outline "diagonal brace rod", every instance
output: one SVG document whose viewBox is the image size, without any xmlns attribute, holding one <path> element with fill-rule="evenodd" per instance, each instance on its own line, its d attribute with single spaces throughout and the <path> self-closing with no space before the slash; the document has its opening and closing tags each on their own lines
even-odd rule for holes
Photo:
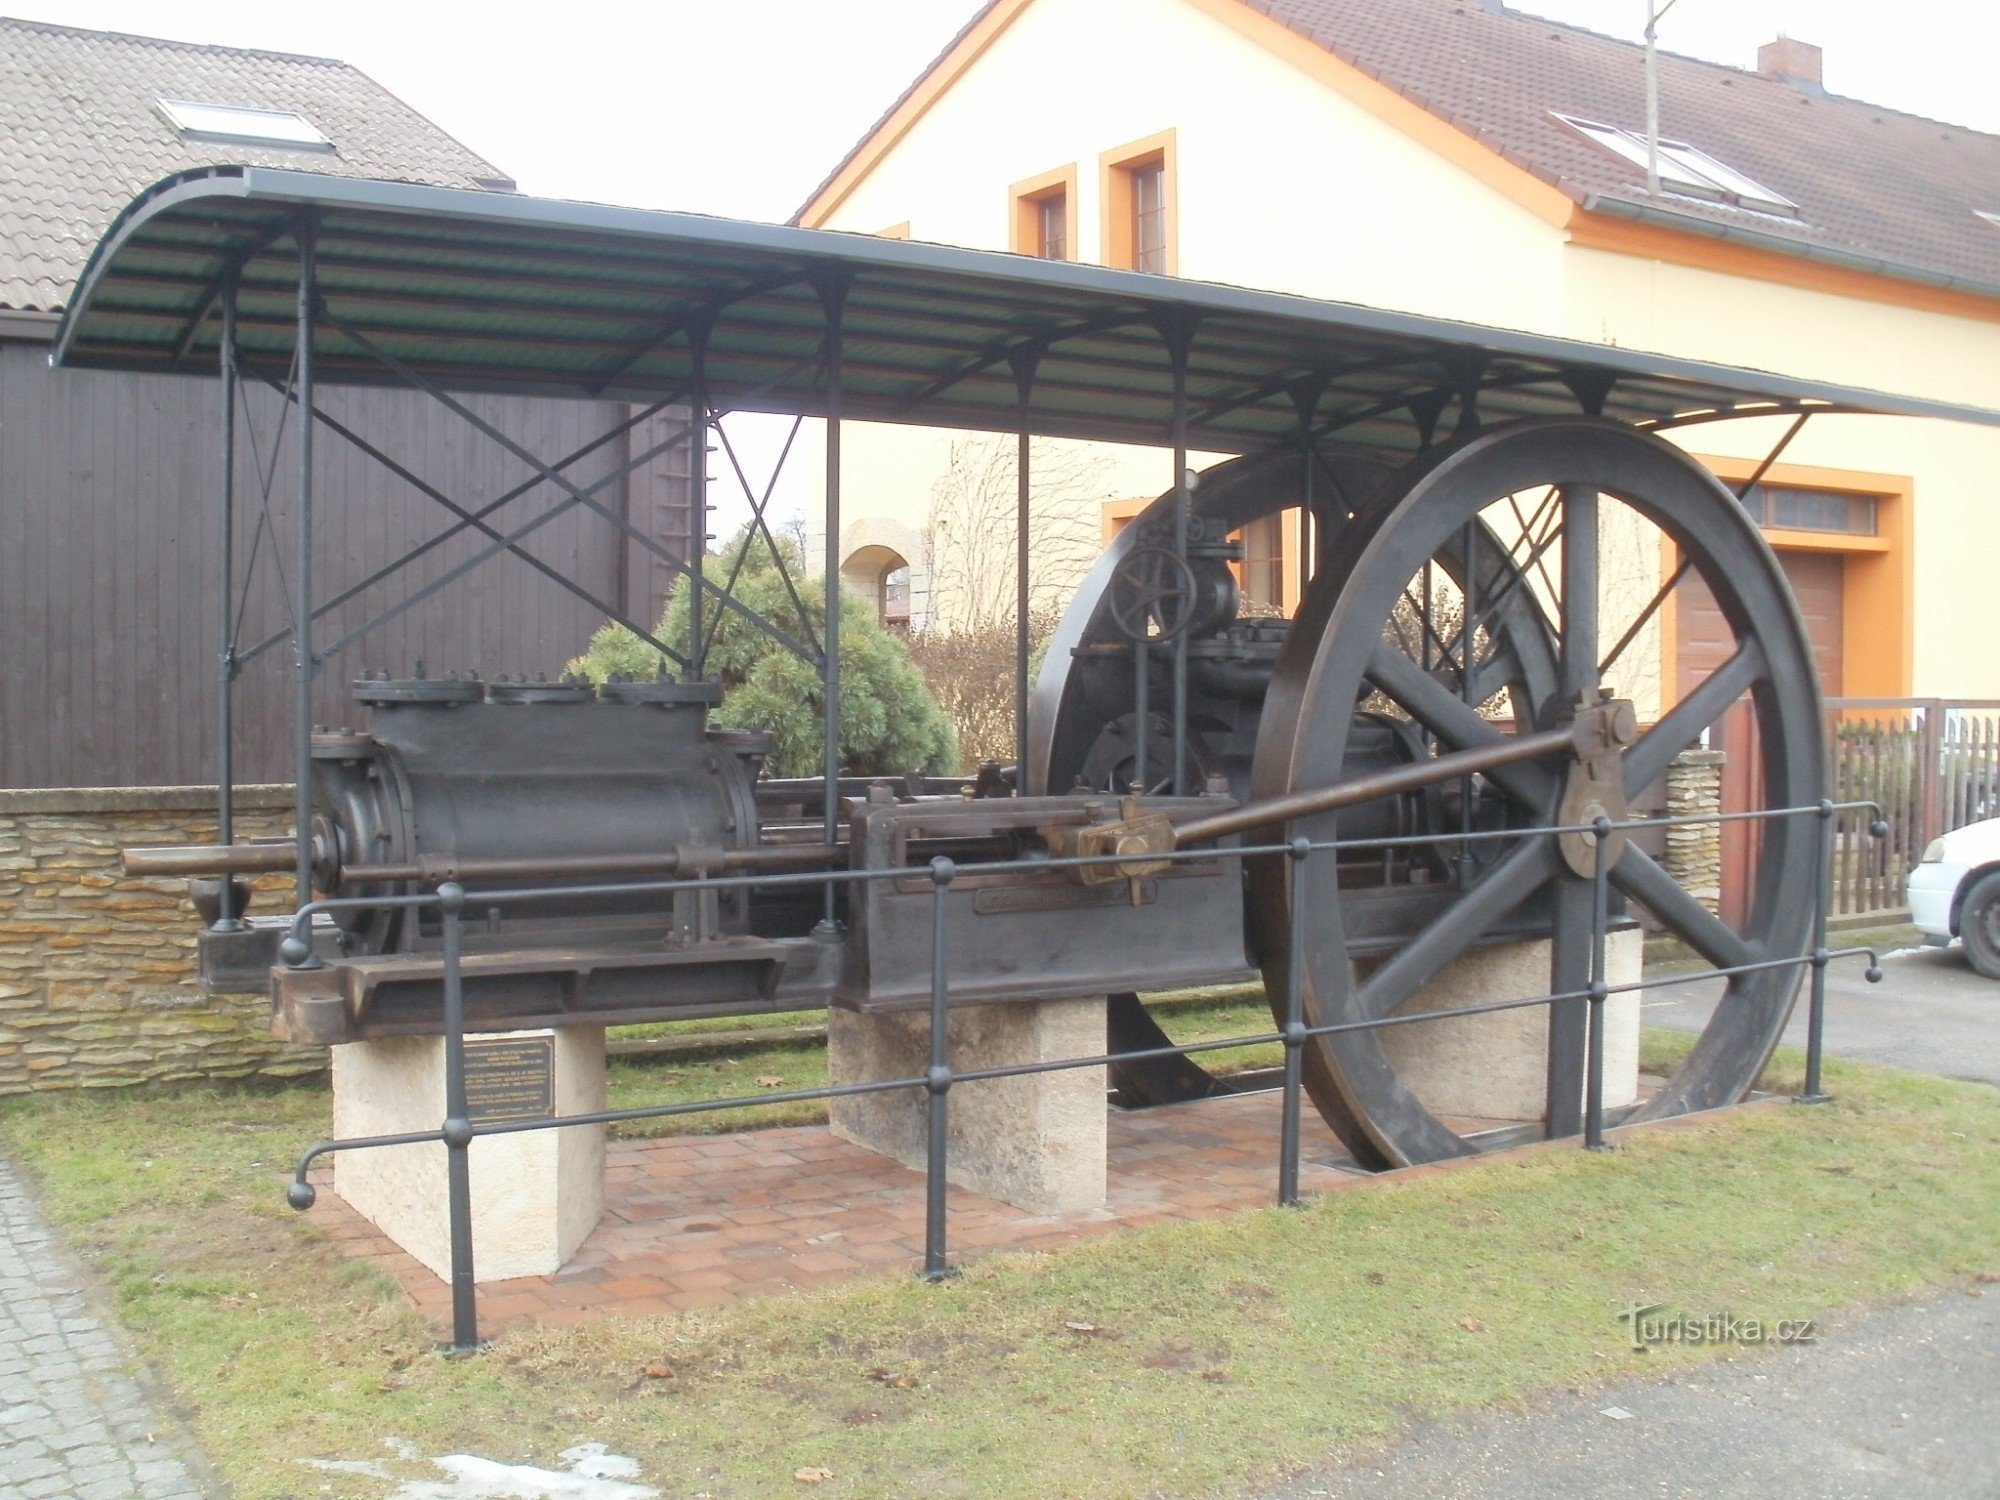
<svg viewBox="0 0 2000 1500">
<path fill-rule="evenodd" d="M 777 482 L 803 424 L 803 418 L 795 416 L 761 501 L 745 488 L 745 496 L 750 502 L 754 519 L 760 521 L 762 510 L 768 506 Z M 750 550 L 760 532 L 754 528 L 746 533 L 732 561 L 730 572 L 724 586 L 732 594 L 747 562 Z M 704 644 L 704 656 L 713 648 L 721 624 L 718 620 L 710 624 Z M 775 553 L 776 545 L 767 528 L 762 528 L 762 534 Z M 815 637 L 815 649 L 819 654 L 815 666 L 823 662 L 824 654 Z M 715 428 L 720 434 L 721 428 L 718 421 Z"/>
<path fill-rule="evenodd" d="M 771 532 L 766 517 L 766 511 L 800 426 L 800 420 L 796 418 L 763 493 L 762 501 L 754 499 L 751 484 L 727 433 L 720 423 L 715 424 L 715 430 L 745 498 L 751 502 L 754 528 L 764 539 L 802 628 L 808 635 L 812 634 L 811 620 L 775 538 Z M 743 553 L 739 553 L 738 567 L 732 570 L 732 585 L 740 569 Z M 815 638 L 814 650 L 823 659 L 823 649 Z"/>
<path fill-rule="evenodd" d="M 545 481 L 536 475 L 471 513 L 473 521 L 459 521 L 351 586 L 315 610 L 315 619 L 325 616 L 488 517 Z M 612 472 L 597 479 L 588 486 L 593 492 L 609 487 L 676 444 L 687 436 L 685 429 L 624 462 Z M 558 461 L 558 467 L 567 467 L 619 437 L 672 402 L 670 398 L 629 419 Z M 510 546 L 569 511 L 577 502 L 569 498 L 505 535 L 505 544 Z M 289 632 L 277 632 L 239 656 L 244 664 L 289 639 Z M 463 575 L 470 567 L 463 563 L 423 590 L 418 599 L 435 593 L 439 585 Z M 471 567 L 483 562 L 496 550 L 489 548 L 471 559 Z"/>
<path fill-rule="evenodd" d="M 655 538 L 600 503 L 583 488 L 550 467 L 537 456 L 350 325 L 323 307 L 320 314 L 330 326 L 417 391 L 424 393 L 535 470 L 698 587 L 803 660 L 816 661 L 815 656 L 772 623 L 714 585 Z"/>
<path fill-rule="evenodd" d="M 1678 565 L 1616 643 L 1598 669 L 1601 677 L 1633 643 L 1691 569 L 1693 556 L 1683 548 Z M 1736 500 L 1742 502 L 1776 463 L 1813 413 L 1809 410 L 1799 415 L 1749 477 L 1734 491 Z"/>
<path fill-rule="evenodd" d="M 479 562 L 498 555 L 500 549 L 512 554 L 588 605 L 634 633 L 647 644 L 685 667 L 686 659 L 656 639 L 648 629 L 637 624 L 556 568 L 444 493 L 323 410 L 315 408 L 314 418 L 407 484 L 498 545 L 480 554 Z M 415 595 L 408 603 L 396 606 L 349 634 L 348 641 L 391 620 L 415 602 Z"/>
<path fill-rule="evenodd" d="M 338 650 L 390 619 L 405 612 L 477 568 L 510 546 L 569 511 L 578 502 L 565 498 L 547 511 L 525 522 L 503 537 L 448 570 L 407 597 L 386 613 L 343 636 L 331 650 Z M 617 471 L 592 483 L 593 490 L 615 483 L 624 474 L 644 464 L 680 440 L 677 435 L 635 456 Z M 641 636 L 679 664 L 686 660 L 672 649 L 661 645 L 650 636 L 640 631 Z"/>
</svg>

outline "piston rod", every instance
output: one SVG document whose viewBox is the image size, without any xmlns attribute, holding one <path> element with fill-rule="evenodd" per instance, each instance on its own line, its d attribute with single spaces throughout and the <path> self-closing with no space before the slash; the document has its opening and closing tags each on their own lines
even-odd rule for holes
<svg viewBox="0 0 2000 1500">
<path fill-rule="evenodd" d="M 488 880 L 647 877 L 740 870 L 824 867 L 846 859 L 846 845 L 815 843 L 731 849 L 677 847 L 646 854 L 454 859 L 439 855 L 405 863 L 344 866 L 339 873 L 343 884 Z M 123 868 L 128 875 L 148 877 L 249 875 L 285 872 L 293 868 L 297 844 L 288 839 L 280 843 L 126 849 Z"/>
<path fill-rule="evenodd" d="M 1174 824 L 1175 843 L 1178 847 L 1267 827 L 1397 794 L 1422 790 L 1436 784 L 1562 751 L 1580 752 L 1588 745 L 1590 718 L 1581 714 L 1571 725 L 1527 735 L 1507 737 L 1491 745 L 1451 753 L 1319 788 L 1297 791 L 1257 800 Z"/>
</svg>

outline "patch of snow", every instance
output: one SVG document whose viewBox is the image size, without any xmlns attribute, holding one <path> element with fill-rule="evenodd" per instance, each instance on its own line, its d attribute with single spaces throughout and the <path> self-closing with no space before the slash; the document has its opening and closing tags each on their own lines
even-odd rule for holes
<svg viewBox="0 0 2000 1500">
<path fill-rule="evenodd" d="M 471 1455 L 456 1454 L 433 1459 L 433 1465 L 451 1477 L 445 1480 L 405 1480 L 387 1500 L 653 1500 L 660 1493 L 653 1487 L 625 1482 L 638 1476 L 640 1466 L 632 1459 L 610 1453 L 602 1443 L 586 1443 L 563 1451 L 560 1458 L 570 1465 L 566 1473 L 525 1465 L 509 1465 Z"/>
<path fill-rule="evenodd" d="M 446 1478 L 399 1478 L 383 1460 L 301 1458 L 300 1464 L 326 1472 L 355 1475 L 396 1484 L 384 1500 L 656 1500 L 658 1489 L 637 1483 L 641 1468 L 636 1460 L 609 1451 L 603 1443 L 589 1442 L 563 1450 L 558 1457 L 567 1469 L 559 1471 L 528 1465 L 511 1465 L 469 1454 L 451 1454 L 429 1460 Z M 403 1465 L 421 1460 L 421 1450 L 401 1438 L 388 1437 L 382 1443 Z"/>
</svg>

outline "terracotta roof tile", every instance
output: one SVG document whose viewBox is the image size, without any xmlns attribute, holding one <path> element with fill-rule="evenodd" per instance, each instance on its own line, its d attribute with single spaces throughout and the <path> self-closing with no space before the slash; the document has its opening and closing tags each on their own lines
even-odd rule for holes
<svg viewBox="0 0 2000 1500">
<path fill-rule="evenodd" d="M 241 163 L 464 187 L 511 187 L 505 175 L 356 69 L 334 60 L 175 42 L 0 18 L 0 308 L 59 310 L 104 229 L 138 191 L 175 171 L 202 165 Z M 155 108 L 161 98 L 299 112 L 333 141 L 333 150 L 291 150 L 182 139 Z"/>
<path fill-rule="evenodd" d="M 2000 228 L 1979 219 L 1974 210 L 2000 211 L 2000 137 L 1663 51 L 1659 67 L 1662 135 L 1686 141 L 1800 205 L 1796 219 L 1667 194 L 1650 200 L 1642 171 L 1553 120 L 1551 110 L 1642 133 L 1644 124 L 1643 53 L 1638 45 L 1473 0 L 1242 0 L 1248 5 L 1384 83 L 1575 198 L 1663 208 L 1708 226 L 1792 242 L 1802 251 L 1827 250 L 1926 278 L 2000 288 Z"/>
<path fill-rule="evenodd" d="M 1477 0 L 1237 0 L 1341 58 L 1580 202 L 1671 218 L 1691 228 L 1755 237 L 1771 248 L 1832 255 L 1897 274 L 2000 294 L 2000 226 L 1980 219 L 1975 211 L 2000 212 L 2000 137 L 1666 52 L 1659 57 L 1662 134 L 1688 142 L 1800 206 L 1796 218 L 1666 193 L 1650 198 L 1643 171 L 1557 122 L 1552 111 L 1641 132 L 1644 124 L 1643 53 L 1638 45 Z M 806 200 L 810 207 L 906 100 L 995 7 L 989 0 L 940 56 Z"/>
</svg>

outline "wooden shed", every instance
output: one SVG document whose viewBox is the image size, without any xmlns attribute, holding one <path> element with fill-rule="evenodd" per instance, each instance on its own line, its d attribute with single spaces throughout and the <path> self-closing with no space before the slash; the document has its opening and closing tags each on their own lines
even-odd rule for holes
<svg viewBox="0 0 2000 1500">
<path fill-rule="evenodd" d="M 212 783 L 224 636 L 217 539 L 222 520 L 221 399 L 216 379 L 51 370 L 47 348 L 77 274 L 113 216 L 140 188 L 185 167 L 237 162 L 511 193 L 507 177 L 354 68 L 333 60 L 197 45 L 0 19 L 0 132 L 10 160 L 0 179 L 0 643 L 0 788 Z M 488 548 L 437 496 L 510 530 L 557 506 L 561 496 L 523 459 L 494 446 L 463 418 L 415 392 L 328 390 L 320 402 L 325 419 L 367 434 L 376 454 L 323 436 L 314 443 L 316 639 L 331 647 L 398 601 L 452 574 Z M 371 668 L 558 673 L 605 616 L 517 556 L 501 553 L 326 655 L 316 689 L 326 723 L 350 719 L 348 680 Z M 280 781 L 290 773 L 288 693 L 257 690 L 290 674 L 288 553 L 298 428 L 277 389 L 247 374 L 236 431 L 234 640 L 239 672 L 236 779 Z M 686 555 L 690 509 L 685 443 L 620 473 L 685 420 L 671 410 L 646 416 L 624 403 L 496 395 L 467 403 L 583 487 L 678 556 Z M 625 616 L 651 622 L 663 605 L 672 567 L 586 511 L 572 506 L 522 544 Z M 342 597 L 423 542 L 457 528 L 412 564 Z"/>
</svg>

